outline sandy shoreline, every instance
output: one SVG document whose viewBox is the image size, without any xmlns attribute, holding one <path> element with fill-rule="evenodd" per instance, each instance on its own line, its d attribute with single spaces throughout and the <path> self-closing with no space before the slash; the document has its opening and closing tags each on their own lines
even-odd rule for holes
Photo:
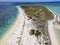
<svg viewBox="0 0 60 45">
<path fill-rule="evenodd" d="M 57 38 L 53 27 L 54 27 L 53 22 L 54 21 L 56 20 L 56 14 L 52 11 L 49 9 L 54 15 L 54 19 L 52 21 L 48 21 L 48 30 L 50 37 L 52 45 L 59 45 L 59 42 Z"/>
<path fill-rule="evenodd" d="M 22 12 L 21 14 L 22 11 L 19 6 L 18 8 L 19 12 L 20 12 L 18 17 L 16 21 L 12 27 L 12 28 L 8 30 L 10 30 L 0 41 L 0 45 L 5 45 L 5 41 L 7 41 L 7 39 L 8 39 L 12 36 L 13 32 L 17 32 L 22 31 L 21 26 L 22 28 L 23 23 L 23 19 L 24 19 Z M 53 13 L 55 12 L 53 12 L 49 9 L 54 15 L 54 19 L 53 20 L 48 22 L 48 27 L 49 25 L 48 29 L 50 37 L 52 44 L 53 45 L 59 45 L 58 41 L 54 32 L 53 25 L 54 24 L 52 24 L 55 19 L 56 19 L 56 15 Z M 14 41 L 13 39 L 12 41 Z M 18 28 L 18 31 L 17 30 Z"/>
<path fill-rule="evenodd" d="M 48 29 L 51 41 L 52 45 L 59 45 L 55 32 L 53 26 L 52 22 L 48 22 L 49 26 L 48 28 L 50 29 Z"/>
<path fill-rule="evenodd" d="M 20 7 L 17 7 L 19 11 L 20 12 L 18 17 L 16 21 L 12 27 L 10 27 L 12 28 L 8 30 L 10 30 L 0 41 L 0 45 L 5 45 L 6 42 L 8 38 L 10 38 L 13 33 L 13 32 L 17 31 L 17 27 L 19 27 L 19 26 L 22 27 L 23 22 L 22 24 L 23 20 L 21 19 L 24 19 L 22 12 L 21 14 L 22 9 L 21 11 Z M 21 29 L 22 28 L 20 28 L 20 29 Z"/>
</svg>

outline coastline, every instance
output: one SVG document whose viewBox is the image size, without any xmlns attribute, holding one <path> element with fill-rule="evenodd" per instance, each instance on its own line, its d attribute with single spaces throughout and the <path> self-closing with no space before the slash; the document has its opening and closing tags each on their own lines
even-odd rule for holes
<svg viewBox="0 0 60 45">
<path fill-rule="evenodd" d="M 20 26 L 21 28 L 23 24 L 24 23 L 22 23 L 24 18 L 22 13 L 21 12 L 22 11 L 18 5 L 17 7 L 20 13 L 19 14 L 19 15 L 16 21 L 12 26 L 7 33 L 0 41 L 0 45 L 4 45 L 8 39 L 12 36 L 14 32 L 16 32 L 18 27 L 17 27 L 18 25 L 21 30 Z"/>
<path fill-rule="evenodd" d="M 48 8 L 54 15 L 54 19 L 49 21 L 48 22 L 48 30 L 50 37 L 52 45 L 59 45 L 59 41 L 57 39 L 53 26 L 53 23 L 56 19 L 56 15 L 53 11 Z"/>
<path fill-rule="evenodd" d="M 1 39 L 1 43 L 0 44 L 3 45 L 5 44 L 5 41 L 8 41 L 9 38 L 13 35 L 14 32 L 17 32 L 17 29 L 19 29 L 18 32 L 20 31 L 20 29 L 23 30 L 21 28 L 23 24 L 22 22 L 24 22 L 22 21 L 23 16 L 22 13 L 19 13 L 19 15 L 15 23 L 14 23 L 14 25 L 11 27 L 11 29 L 9 29 L 10 31 Z M 52 45 L 60 45 L 58 44 L 58 41 L 54 32 L 54 29 L 53 29 L 53 24 L 52 24 L 53 22 L 56 19 L 56 16 L 53 11 L 53 12 L 49 9 L 54 14 L 54 19 L 51 21 L 48 22 L 48 31 L 49 31 L 49 34 L 51 39 Z M 18 7 L 19 11 L 20 12 L 20 7 Z M 19 27 L 17 28 L 17 26 Z M 13 39 L 12 41 L 14 41 Z M 17 24 L 17 23 L 19 23 Z M 21 27 L 20 27 L 21 26 Z M 19 34 L 19 33 L 18 33 Z M 14 37 L 13 38 L 14 38 Z"/>
<path fill-rule="evenodd" d="M 2 35 L 0 39 L 1 40 L 4 36 L 5 34 L 9 32 L 9 30 L 14 24 L 14 23 L 16 20 L 18 16 L 13 20 L 10 22 L 12 22 L 9 27 L 8 25 L 5 29 L 6 30 Z M 17 15 L 18 15 L 18 14 L 17 13 Z"/>
</svg>

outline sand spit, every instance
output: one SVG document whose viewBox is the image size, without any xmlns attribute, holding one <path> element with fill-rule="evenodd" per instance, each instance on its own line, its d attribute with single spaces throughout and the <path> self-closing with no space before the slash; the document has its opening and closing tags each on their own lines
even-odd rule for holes
<svg viewBox="0 0 60 45">
<path fill-rule="evenodd" d="M 25 29 L 24 31 L 22 37 L 21 37 L 21 34 L 23 30 L 24 20 L 25 20 L 26 23 L 26 25 L 28 25 L 31 22 L 28 22 L 29 21 L 24 19 L 24 11 L 19 6 L 17 7 L 20 13 L 19 13 L 19 15 L 14 25 L 11 27 L 11 29 L 9 29 L 10 31 L 1 39 L 0 43 L 1 42 L 0 45 L 18 45 L 18 43 L 20 43 L 21 42 L 21 45 L 34 45 L 34 41 L 36 41 L 37 44 L 36 45 L 39 45 L 38 42 L 36 41 L 36 37 L 35 36 L 30 36 L 30 35 L 28 35 L 29 30 L 28 29 L 31 29 L 33 27 L 30 25 L 30 28 L 28 26 L 25 26 L 24 30 Z M 53 26 L 53 23 L 56 20 L 56 15 L 49 9 L 54 14 L 54 19 L 53 20 L 50 20 L 48 21 L 48 32 L 49 32 L 49 36 L 50 36 L 51 41 L 52 45 L 59 45 L 58 41 L 54 31 L 54 28 L 53 28 L 54 26 Z M 41 37 L 42 41 L 43 41 L 43 38 Z M 21 41 L 19 39 L 21 37 Z M 17 43 L 18 40 L 20 41 Z M 43 42 L 42 42 L 42 45 L 43 45 Z M 26 40 L 27 40 L 27 43 Z M 17 30 L 17 29 L 19 29 Z M 34 27 L 35 28 L 35 27 Z M 18 37 L 18 38 L 17 38 Z M 33 38 L 33 39 L 32 38 Z M 28 40 L 27 39 L 28 39 Z"/>
<path fill-rule="evenodd" d="M 58 39 L 57 39 L 54 29 L 55 31 L 54 27 L 53 22 L 56 21 L 56 17 L 57 19 L 56 15 L 57 16 L 54 12 L 49 9 L 54 15 L 54 19 L 49 21 L 48 22 L 48 29 L 51 41 L 52 45 L 60 45 Z"/>
<path fill-rule="evenodd" d="M 19 11 L 19 15 L 16 21 L 12 27 L 10 27 L 12 28 L 8 30 L 10 30 L 0 41 L 0 45 L 5 45 L 6 41 L 8 41 L 13 35 L 13 37 L 15 40 L 17 36 L 21 34 L 19 33 L 21 33 L 24 20 L 24 17 L 22 12 L 23 12 L 19 6 L 17 7 Z M 13 39 L 12 41 L 14 41 Z M 17 29 L 18 29 L 18 30 L 17 31 Z M 11 44 L 10 43 L 10 45 L 11 45 Z"/>
</svg>

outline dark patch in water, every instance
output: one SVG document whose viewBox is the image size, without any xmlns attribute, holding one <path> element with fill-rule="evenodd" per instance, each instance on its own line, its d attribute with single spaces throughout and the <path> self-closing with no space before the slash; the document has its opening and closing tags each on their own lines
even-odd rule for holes
<svg viewBox="0 0 60 45">
<path fill-rule="evenodd" d="M 1 16 L 0 19 L 0 27 L 4 27 L 7 23 L 8 21 L 6 20 L 8 20 L 5 16 Z"/>
<path fill-rule="evenodd" d="M 0 14 L 0 27 L 5 27 L 7 24 L 10 18 L 11 19 L 16 17 L 16 9 L 15 8 L 11 8 L 11 9 L 5 11 L 5 14 L 3 11 L 3 14 Z M 15 10 L 14 11 L 14 9 L 15 9 Z M 15 12 L 15 13 L 14 14 L 14 12 Z"/>
<path fill-rule="evenodd" d="M 9 30 L 11 26 L 15 21 L 18 15 L 18 9 L 15 7 L 11 7 L 11 8 L 4 10 L 1 14 L 0 12 L 0 37 L 1 39 L 3 35 L 4 37 L 4 35 L 8 30 L 9 27 Z M 1 12 L 1 9 L 0 11 Z"/>
</svg>

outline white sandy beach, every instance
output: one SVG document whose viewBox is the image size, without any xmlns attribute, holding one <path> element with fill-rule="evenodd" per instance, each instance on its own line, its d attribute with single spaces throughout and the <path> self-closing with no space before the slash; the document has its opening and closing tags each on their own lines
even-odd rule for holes
<svg viewBox="0 0 60 45">
<path fill-rule="evenodd" d="M 55 32 L 53 26 L 52 21 L 47 23 L 49 24 L 49 28 L 48 26 L 49 30 L 48 29 L 49 32 L 52 45 L 59 45 Z"/>
<path fill-rule="evenodd" d="M 20 32 L 21 33 L 23 24 L 24 19 L 23 21 L 24 18 L 23 13 L 21 12 L 23 12 L 20 7 L 17 7 L 19 11 L 19 15 L 16 21 L 12 27 L 11 28 L 10 30 L 9 28 L 9 32 L 0 40 L 0 45 L 5 45 L 6 41 L 8 41 L 9 38 L 13 36 L 11 35 L 14 35 L 14 33 L 17 35 L 15 36 L 14 37 L 14 38 L 19 35 L 20 35 L 20 34 L 16 34 L 16 33 Z M 18 29 L 18 30 L 17 31 L 17 29 Z M 13 41 L 14 41 L 14 40 L 13 39 Z"/>
<path fill-rule="evenodd" d="M 8 44 L 11 45 L 17 45 L 19 44 L 15 44 L 17 43 L 15 42 L 19 40 L 16 40 L 19 35 L 20 37 L 20 33 L 21 34 L 24 21 L 24 16 L 23 11 L 19 6 L 18 8 L 19 12 L 20 12 L 18 17 L 16 21 L 12 27 L 10 27 L 12 28 L 8 30 L 10 30 L 0 41 L 0 45 L 8 45 Z M 56 16 L 53 12 L 54 15 L 54 19 L 53 20 L 48 22 L 48 29 L 50 37 L 52 44 L 53 45 L 59 45 L 58 41 L 53 28 L 53 22 L 56 18 Z M 28 45 L 29 45 L 29 43 L 32 43 L 34 43 L 32 42 L 34 41 L 30 42 L 31 40 L 35 40 L 37 38 L 32 39 L 33 38 L 33 36 L 30 41 L 28 39 L 28 43 L 29 42 Z M 24 36 L 27 34 L 28 37 L 28 35 L 26 32 L 27 32 L 27 29 L 24 33 L 23 37 Z M 7 44 L 5 43 L 8 42 L 9 38 L 10 39 L 12 40 Z M 24 37 L 22 38 L 22 42 L 23 40 Z M 27 45 L 28 44 L 23 44 L 23 45 Z M 50 11 L 52 12 L 51 9 Z M 27 38 L 26 36 L 25 38 Z M 17 29 L 18 29 L 18 30 L 17 31 Z M 26 43 L 27 43 L 27 42 L 26 41 Z M 9 44 L 10 43 L 12 44 Z M 33 44 L 30 44 L 31 45 Z"/>
<path fill-rule="evenodd" d="M 53 23 L 56 19 L 56 14 L 54 14 L 54 12 L 49 9 L 54 15 L 54 19 L 53 20 L 48 22 L 48 29 L 51 41 L 52 45 L 60 45 L 60 44 L 57 37 L 56 36 L 54 27 Z M 56 25 L 56 27 L 57 27 L 57 26 Z"/>
</svg>

